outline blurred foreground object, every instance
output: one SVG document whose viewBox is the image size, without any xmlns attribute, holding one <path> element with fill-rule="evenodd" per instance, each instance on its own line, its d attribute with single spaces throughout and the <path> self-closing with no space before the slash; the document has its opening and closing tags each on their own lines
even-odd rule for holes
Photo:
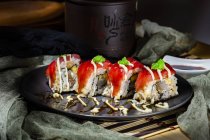
<svg viewBox="0 0 210 140">
<path fill-rule="evenodd" d="M 210 32 L 210 27 L 209 29 L 210 21 L 210 1 L 208 0 L 138 0 L 138 8 L 137 15 L 138 21 L 139 23 L 141 19 L 148 19 L 161 25 L 165 26 L 172 27 L 172 28 L 185 33 L 186 32 L 192 33 L 192 37 L 197 41 L 208 44 L 210 45 L 210 38 L 209 40 Z"/>
<path fill-rule="evenodd" d="M 150 38 L 149 40 L 141 49 L 141 46 L 137 46 L 138 49 L 135 55 L 137 58 L 141 60 L 144 64 L 148 64 L 149 65 L 154 62 L 158 59 L 162 57 L 166 54 L 177 55 L 179 55 L 192 49 L 192 48 L 195 44 L 195 40 L 192 39 L 190 35 L 179 32 L 172 28 L 168 27 L 161 26 L 154 22 L 152 22 L 148 20 L 142 20 L 141 25 L 137 25 L 136 32 L 137 36 L 141 37 L 142 38 L 146 36 L 147 34 Z"/>
<path fill-rule="evenodd" d="M 30 27 L 43 24 L 47 21 L 51 20 L 56 18 L 64 13 L 64 5 L 61 3 L 49 1 L 9 1 L 7 2 L 0 2 L 0 26 L 30 26 Z"/>
</svg>

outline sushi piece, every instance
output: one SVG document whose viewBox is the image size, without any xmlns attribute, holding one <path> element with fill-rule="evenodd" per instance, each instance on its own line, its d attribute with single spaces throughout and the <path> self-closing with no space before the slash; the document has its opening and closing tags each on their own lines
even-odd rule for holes
<svg viewBox="0 0 210 140">
<path fill-rule="evenodd" d="M 111 66 L 109 71 L 108 74 L 108 83 L 106 88 L 103 93 L 103 95 L 110 97 L 115 99 L 115 100 L 123 98 L 128 97 L 130 92 L 128 92 L 135 88 L 134 87 L 135 81 L 137 77 L 137 73 L 143 68 L 143 64 L 132 58 L 128 58 L 124 57 L 124 58 Z"/>
<path fill-rule="evenodd" d="M 175 76 L 175 71 L 169 64 L 165 64 L 163 60 L 161 58 L 158 62 L 153 64 L 151 68 L 144 66 L 144 68 L 142 70 L 138 75 L 135 85 L 135 90 L 136 92 L 134 96 L 134 99 L 152 104 L 157 101 L 164 100 L 168 99 L 174 96 L 178 95 L 178 89 L 176 85 L 177 83 L 177 79 Z"/>
<path fill-rule="evenodd" d="M 107 84 L 107 72 L 111 63 L 110 61 L 106 60 L 103 56 L 99 55 L 90 60 L 84 62 L 79 66 L 77 75 L 78 77 L 78 88 L 77 90 L 78 94 L 82 94 L 82 95 L 90 97 L 103 93 L 103 91 Z"/>
<path fill-rule="evenodd" d="M 46 70 L 46 75 L 49 81 L 49 85 L 51 89 L 54 93 L 60 93 L 64 92 L 73 91 L 78 88 L 77 70 L 81 60 L 79 55 L 75 54 L 68 54 L 59 57 L 50 64 L 49 65 Z"/>
</svg>

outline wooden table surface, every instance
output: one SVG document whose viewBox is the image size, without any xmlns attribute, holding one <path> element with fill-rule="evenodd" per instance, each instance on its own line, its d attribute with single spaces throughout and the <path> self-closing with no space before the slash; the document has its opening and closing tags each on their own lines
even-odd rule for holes
<svg viewBox="0 0 210 140">
<path fill-rule="evenodd" d="M 189 140 L 189 139 L 178 127 L 177 129 L 169 131 L 156 135 L 146 138 L 144 139 L 147 140 Z"/>
<path fill-rule="evenodd" d="M 190 51 L 189 52 L 190 55 L 193 55 L 199 57 L 197 58 L 208 59 L 210 58 L 210 45 L 208 45 L 201 43 L 197 43 L 195 47 Z"/>
</svg>

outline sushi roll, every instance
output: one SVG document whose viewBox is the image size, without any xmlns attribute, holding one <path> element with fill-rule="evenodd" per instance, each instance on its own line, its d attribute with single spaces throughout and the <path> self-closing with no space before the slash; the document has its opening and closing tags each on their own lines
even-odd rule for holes
<svg viewBox="0 0 210 140">
<path fill-rule="evenodd" d="M 51 90 L 55 93 L 60 93 L 64 92 L 73 91 L 78 88 L 77 75 L 77 70 L 81 60 L 79 55 L 75 54 L 68 54 L 59 57 L 50 64 L 49 65 L 46 70 L 46 75 L 48 79 Z"/>
<path fill-rule="evenodd" d="M 171 97 L 178 95 L 178 89 L 176 85 L 177 83 L 177 79 L 175 76 L 175 71 L 169 64 L 165 64 L 163 60 L 161 58 L 159 61 L 153 64 L 151 68 L 144 66 L 144 67 L 141 72 L 139 72 L 135 85 L 135 89 L 136 93 L 134 95 L 134 99 L 152 104 L 157 101 L 169 99 Z"/>
<path fill-rule="evenodd" d="M 115 100 L 127 97 L 129 96 L 128 93 L 130 91 L 134 88 L 135 81 L 137 77 L 137 73 L 142 70 L 143 64 L 132 58 L 128 58 L 124 57 L 124 58 L 111 66 L 109 71 L 108 74 L 108 83 L 106 88 L 103 93 L 104 96 L 107 96 L 115 99 Z"/>
<path fill-rule="evenodd" d="M 111 63 L 110 61 L 106 60 L 103 56 L 99 55 L 90 60 L 84 62 L 79 66 L 77 75 L 78 77 L 78 86 L 77 93 L 86 96 L 91 97 L 95 95 L 101 94 L 106 86 L 107 82 L 107 72 Z"/>
</svg>

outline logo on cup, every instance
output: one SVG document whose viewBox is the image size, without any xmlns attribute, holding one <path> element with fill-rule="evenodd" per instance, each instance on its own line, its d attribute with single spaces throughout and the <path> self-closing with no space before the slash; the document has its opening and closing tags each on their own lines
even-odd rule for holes
<svg viewBox="0 0 210 140">
<path fill-rule="evenodd" d="M 131 29 L 133 25 L 135 18 L 133 14 L 131 13 L 126 13 L 122 15 L 118 14 L 118 12 L 116 8 L 112 14 L 113 15 L 104 15 L 104 28 L 105 28 L 107 32 L 105 40 L 105 44 L 108 45 L 111 39 L 119 37 L 120 41 L 124 41 L 127 38 L 129 38 L 131 33 L 132 33 Z"/>
</svg>

